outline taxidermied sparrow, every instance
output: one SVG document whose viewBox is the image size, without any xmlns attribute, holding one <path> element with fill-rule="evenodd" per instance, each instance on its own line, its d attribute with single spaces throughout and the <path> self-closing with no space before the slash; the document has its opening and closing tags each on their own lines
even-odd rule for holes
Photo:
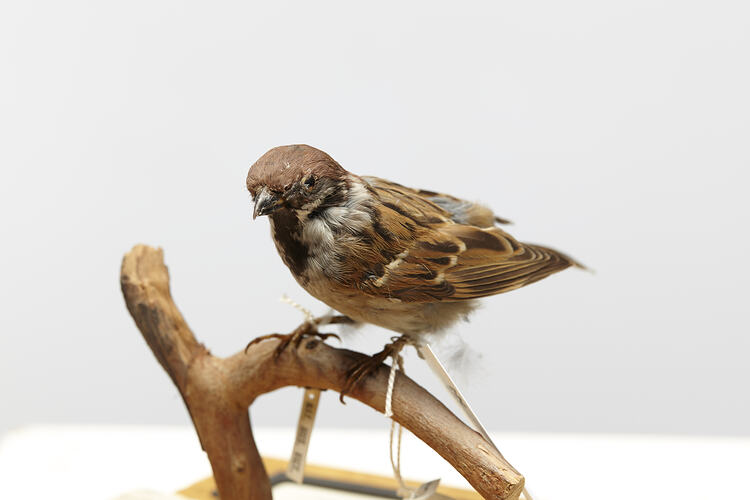
<svg viewBox="0 0 750 500">
<path fill-rule="evenodd" d="M 476 299 L 517 289 L 571 266 L 581 266 L 568 256 L 546 247 L 519 242 L 494 224 L 503 221 L 482 205 L 431 191 L 412 189 L 380 178 L 355 175 L 344 169 L 326 153 L 306 145 L 291 145 L 272 148 L 252 165 L 247 176 L 247 187 L 255 203 L 253 217 L 269 215 L 272 236 L 280 256 L 298 283 L 312 295 L 353 320 L 381 326 L 412 338 L 445 329 L 471 312 L 476 305 Z"/>
</svg>

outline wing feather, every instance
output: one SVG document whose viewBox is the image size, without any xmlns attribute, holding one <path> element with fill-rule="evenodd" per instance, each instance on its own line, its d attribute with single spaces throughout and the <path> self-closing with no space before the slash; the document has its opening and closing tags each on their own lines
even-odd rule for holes
<svg viewBox="0 0 750 500">
<path fill-rule="evenodd" d="M 480 227 L 492 227 L 495 223 L 510 224 L 509 220 L 497 216 L 490 209 L 479 203 L 472 202 L 449 195 L 422 189 L 412 189 L 390 181 L 376 177 L 366 176 L 362 178 L 383 197 L 388 198 L 390 202 L 402 203 L 406 207 L 416 208 L 418 213 L 430 212 L 431 218 L 435 216 L 461 224 L 465 224 Z"/>
<path fill-rule="evenodd" d="M 580 266 L 571 258 L 550 248 L 519 242 L 509 234 L 494 226 L 495 216 L 489 209 L 445 195 L 412 189 L 374 177 L 364 178 L 381 202 L 377 215 L 381 231 L 394 241 L 390 243 L 394 250 L 381 263 L 382 273 L 362 285 L 363 291 L 395 300 L 414 302 L 456 301 L 468 300 L 506 292 L 525 286 L 571 266 Z M 464 222 L 471 219 L 482 225 Z"/>
</svg>

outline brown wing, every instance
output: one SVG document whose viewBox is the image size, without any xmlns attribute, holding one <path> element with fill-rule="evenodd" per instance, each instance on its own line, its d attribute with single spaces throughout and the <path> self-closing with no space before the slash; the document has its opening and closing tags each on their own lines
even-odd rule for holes
<svg viewBox="0 0 750 500">
<path fill-rule="evenodd" d="M 458 255 L 456 265 L 444 271 L 446 279 L 454 288 L 453 299 L 472 299 L 507 292 L 530 284 L 569 267 L 580 265 L 568 256 L 555 250 L 542 246 L 518 242 L 513 237 L 497 228 L 486 230 L 464 226 L 454 226 L 454 228 L 446 228 L 447 232 L 458 233 L 458 239 L 466 245 L 466 249 Z M 493 240 L 500 241 L 498 246 Z"/>
<path fill-rule="evenodd" d="M 366 178 L 380 198 L 382 205 L 377 208 L 380 223 L 400 228 L 412 226 L 408 241 L 399 237 L 398 253 L 390 256 L 382 265 L 377 275 L 363 283 L 362 288 L 368 293 L 405 301 L 424 302 L 473 299 L 510 291 L 534 282 L 573 265 L 580 266 L 574 260 L 559 252 L 542 246 L 520 243 L 507 233 L 496 227 L 482 227 L 454 222 L 449 211 L 422 196 L 416 191 L 380 179 Z"/>
<path fill-rule="evenodd" d="M 382 198 L 392 203 L 399 203 L 404 204 L 406 209 L 412 208 L 419 212 L 427 210 L 432 215 L 438 214 L 443 218 L 461 224 L 467 224 L 479 227 L 492 227 L 495 223 L 510 224 L 508 220 L 497 216 L 488 208 L 478 203 L 468 201 L 449 195 L 432 191 L 412 189 L 377 177 L 363 177 L 378 193 Z"/>
</svg>

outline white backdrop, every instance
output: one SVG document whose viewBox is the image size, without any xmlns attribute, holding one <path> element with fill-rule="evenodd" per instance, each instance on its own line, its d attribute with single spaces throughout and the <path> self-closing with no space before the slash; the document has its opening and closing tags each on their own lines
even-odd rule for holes
<svg viewBox="0 0 750 500">
<path fill-rule="evenodd" d="M 138 241 L 164 247 L 175 298 L 197 335 L 217 354 L 231 354 L 256 335 L 292 329 L 302 317 L 277 299 L 283 292 L 320 313 L 327 310 L 298 287 L 274 251 L 266 220 L 252 221 L 244 180 L 248 166 L 273 145 L 304 142 L 324 149 L 349 170 L 483 201 L 516 223 L 509 230 L 519 238 L 563 249 L 596 270 L 596 275 L 570 270 L 522 290 L 491 298 L 459 332 L 473 351 L 461 381 L 487 428 L 509 431 L 586 431 L 750 434 L 748 283 L 750 128 L 750 4 L 741 1 L 513 2 L 442 4 L 435 2 L 277 2 L 273 3 L 160 1 L 100 2 L 4 1 L 0 7 L 0 207 L 2 211 L 0 353 L 0 431 L 31 422 L 187 423 L 180 398 L 140 337 L 124 307 L 118 284 L 120 256 Z M 259 400 L 251 411 L 255 424 L 292 425 L 296 419 L 301 391 L 289 388 Z M 318 425 L 386 427 L 383 417 L 353 401 L 344 407 L 326 393 Z M 386 342 L 390 332 L 368 327 L 346 342 L 349 347 L 374 352 Z M 427 369 L 410 354 L 406 371 L 442 395 Z"/>
</svg>

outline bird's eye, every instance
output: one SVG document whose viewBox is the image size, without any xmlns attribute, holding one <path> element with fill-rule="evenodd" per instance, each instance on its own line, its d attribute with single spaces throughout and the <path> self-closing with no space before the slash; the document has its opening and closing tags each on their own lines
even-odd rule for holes
<svg viewBox="0 0 750 500">
<path fill-rule="evenodd" d="M 315 178 L 311 176 L 310 176 L 303 181 L 303 184 L 308 188 L 310 188 L 314 186 L 315 182 Z"/>
</svg>

